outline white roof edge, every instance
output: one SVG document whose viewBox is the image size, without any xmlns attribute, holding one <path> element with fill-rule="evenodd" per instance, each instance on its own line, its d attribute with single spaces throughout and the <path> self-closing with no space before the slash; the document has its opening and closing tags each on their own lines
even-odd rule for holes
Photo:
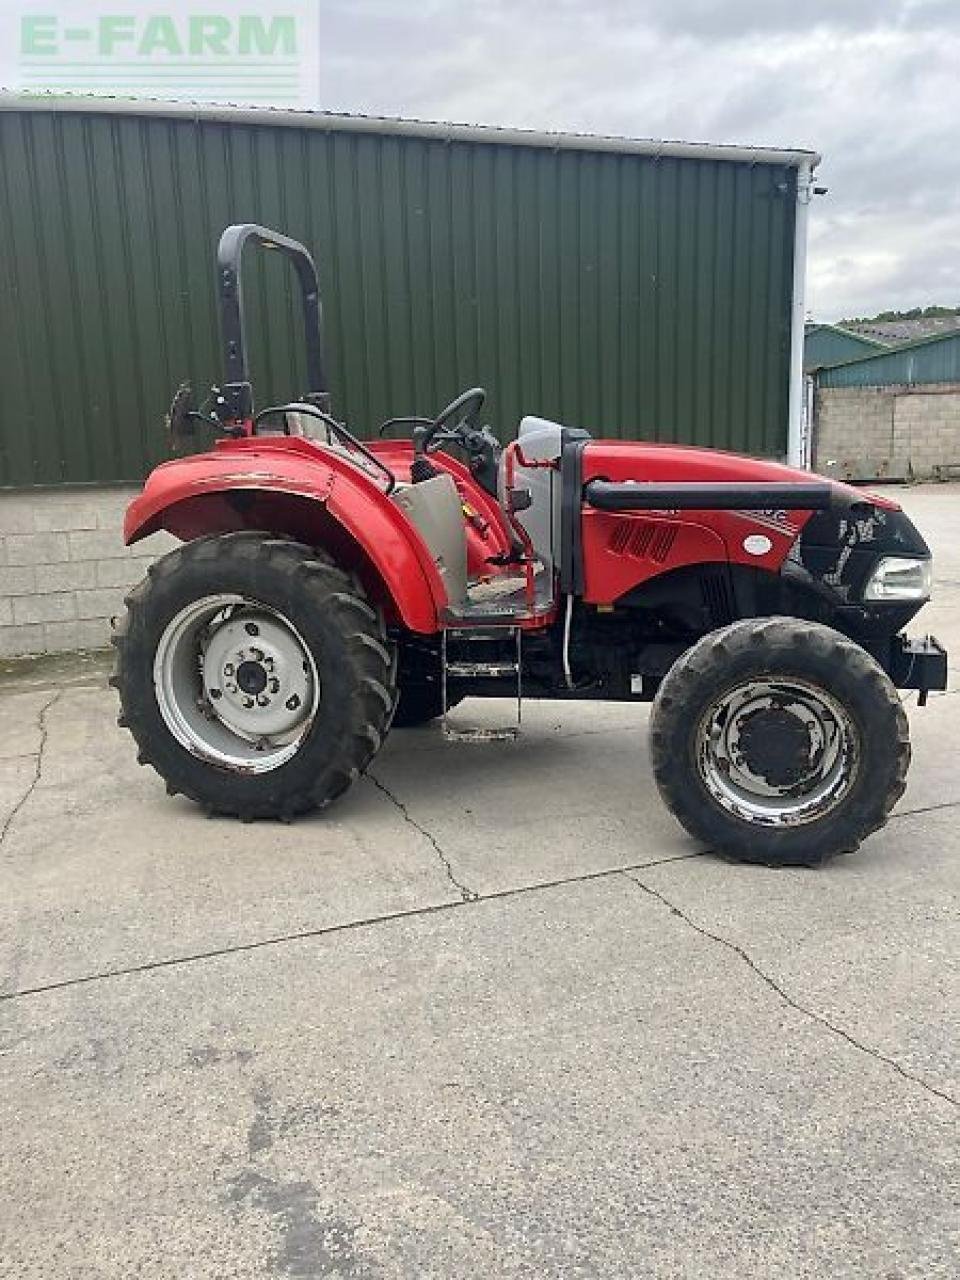
<svg viewBox="0 0 960 1280">
<path fill-rule="evenodd" d="M 51 95 L 0 91 L 0 111 L 27 110 L 61 113 L 76 112 L 146 116 L 304 128 L 333 132 L 388 134 L 452 142 L 457 141 L 552 149 L 601 152 L 816 168 L 822 157 L 812 150 L 718 144 L 539 131 L 486 125 L 470 125 L 314 111 L 124 98 L 95 95 Z"/>
</svg>

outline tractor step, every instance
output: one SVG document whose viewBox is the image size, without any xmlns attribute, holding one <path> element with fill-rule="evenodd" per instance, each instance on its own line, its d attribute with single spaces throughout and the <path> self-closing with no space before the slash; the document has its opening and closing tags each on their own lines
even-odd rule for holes
<svg viewBox="0 0 960 1280">
<path fill-rule="evenodd" d="M 461 678 L 474 678 L 478 677 L 497 678 L 518 673 L 518 666 L 514 663 L 474 662 L 452 662 L 447 664 L 447 675 Z"/>
<path fill-rule="evenodd" d="M 476 743 L 481 742 L 514 741 L 520 737 L 520 728 L 511 726 L 488 728 L 479 727 L 463 728 L 454 728 L 445 722 L 444 729 L 444 735 L 447 740 L 453 742 L 467 742 Z"/>
<path fill-rule="evenodd" d="M 444 736 L 450 741 L 467 742 L 513 741 L 520 736 L 522 708 L 522 631 L 520 627 L 501 628 L 490 633 L 470 628 L 445 630 L 442 637 L 442 720 Z M 474 680 L 484 681 L 508 678 L 516 678 L 516 724 L 494 728 L 459 728 L 450 724 L 448 714 L 448 680 L 452 678 L 459 682 Z M 502 653 L 504 639 L 513 640 L 514 656 L 508 661 Z M 481 651 L 484 645 L 491 645 L 500 652 L 487 658 Z M 451 647 L 469 649 L 469 653 L 451 654 Z"/>
</svg>

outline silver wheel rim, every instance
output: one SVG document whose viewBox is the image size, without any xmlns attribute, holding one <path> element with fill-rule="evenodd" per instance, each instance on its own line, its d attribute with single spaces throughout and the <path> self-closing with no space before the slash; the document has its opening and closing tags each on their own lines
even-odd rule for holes
<svg viewBox="0 0 960 1280">
<path fill-rule="evenodd" d="M 856 781 L 860 765 L 860 735 L 853 719 L 837 699 L 820 687 L 797 678 L 749 680 L 724 691 L 706 710 L 698 726 L 696 741 L 698 774 L 711 796 L 728 812 L 751 823 L 779 827 L 799 826 L 822 818 L 842 802 Z"/>
<path fill-rule="evenodd" d="M 279 768 L 296 754 L 311 726 L 319 705 L 320 684 L 312 653 L 292 623 L 277 610 L 234 593 L 204 597 L 183 608 L 167 625 L 158 645 L 154 663 L 154 686 L 159 712 L 174 738 L 195 756 L 210 763 L 241 772 L 262 773 Z"/>
</svg>

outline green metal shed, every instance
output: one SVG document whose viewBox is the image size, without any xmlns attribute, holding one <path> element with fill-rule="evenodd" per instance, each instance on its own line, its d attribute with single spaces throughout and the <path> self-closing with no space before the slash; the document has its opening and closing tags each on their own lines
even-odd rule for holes
<svg viewBox="0 0 960 1280">
<path fill-rule="evenodd" d="M 800 417 L 805 213 L 816 156 L 813 152 L 612 139 L 269 110 L 8 95 L 0 98 L 0 337 L 4 390 L 0 408 L 0 487 L 135 482 L 165 453 L 160 421 L 172 389 L 186 376 L 200 384 L 219 378 L 213 254 L 220 230 L 229 222 L 256 221 L 285 231 L 311 246 L 320 268 L 335 411 L 367 436 L 391 413 L 429 413 L 470 383 L 488 386 L 492 423 L 507 438 L 524 412 L 539 412 L 606 435 L 687 441 L 797 459 Z M 297 311 L 279 262 L 266 261 L 251 289 L 254 361 L 261 401 L 298 389 Z"/>
<path fill-rule="evenodd" d="M 810 373 L 823 367 L 889 350 L 890 345 L 835 325 L 822 323 L 807 325 L 805 331 L 803 368 L 805 372 Z"/>
<path fill-rule="evenodd" d="M 820 370 L 817 379 L 819 387 L 858 387 L 891 386 L 942 383 L 960 383 L 960 330 L 930 337 L 853 359 Z"/>
</svg>

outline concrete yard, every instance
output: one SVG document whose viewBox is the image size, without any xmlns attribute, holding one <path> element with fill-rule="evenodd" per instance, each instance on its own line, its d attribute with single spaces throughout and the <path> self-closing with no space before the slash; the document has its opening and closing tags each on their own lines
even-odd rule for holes
<svg viewBox="0 0 960 1280">
<path fill-rule="evenodd" d="M 525 737 L 518 744 L 448 745 L 435 728 L 393 733 L 369 776 L 328 814 L 285 825 L 209 819 L 137 764 L 132 739 L 115 727 L 115 699 L 96 660 L 21 668 L 0 684 L 0 1277 L 74 1278 L 381 1277 L 954 1277 L 960 1274 L 960 1017 L 960 699 L 949 693 L 910 713 L 915 752 L 909 787 L 886 830 L 821 871 L 779 871 L 725 864 L 694 846 L 659 803 L 649 770 L 645 708 L 527 704 Z M 933 630 L 953 650 L 952 686 L 960 678 L 960 486 L 896 491 L 936 550 L 937 594 L 914 628 Z M 496 704 L 464 703 L 464 718 L 497 719 Z"/>
</svg>

